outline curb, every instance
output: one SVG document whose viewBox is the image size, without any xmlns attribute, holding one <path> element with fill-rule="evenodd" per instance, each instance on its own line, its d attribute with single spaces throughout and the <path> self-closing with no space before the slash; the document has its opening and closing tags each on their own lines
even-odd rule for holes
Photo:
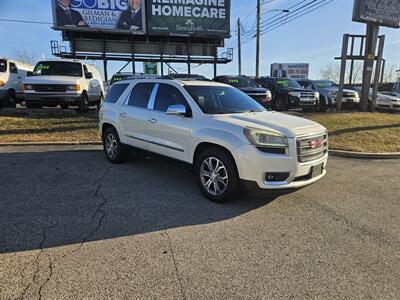
<svg viewBox="0 0 400 300">
<path fill-rule="evenodd" d="M 44 142 L 24 143 L 0 143 L 0 147 L 4 147 L 21 146 L 76 146 L 95 145 L 102 145 L 102 143 L 98 141 L 88 141 L 84 142 Z"/>
<path fill-rule="evenodd" d="M 329 155 L 339 157 L 345 158 L 366 159 L 399 159 L 400 157 L 400 152 L 386 153 L 375 153 L 357 152 L 341 150 L 329 150 Z"/>
</svg>

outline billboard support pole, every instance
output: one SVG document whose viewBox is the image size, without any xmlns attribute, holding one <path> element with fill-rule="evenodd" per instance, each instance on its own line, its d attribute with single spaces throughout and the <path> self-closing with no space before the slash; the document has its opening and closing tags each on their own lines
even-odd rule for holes
<svg viewBox="0 0 400 300">
<path fill-rule="evenodd" d="M 372 76 L 372 72 L 374 63 L 375 55 L 377 40 L 379 29 L 379 25 L 372 23 L 367 23 L 366 38 L 364 60 L 363 74 L 363 78 L 360 103 L 361 103 L 361 111 L 365 113 L 368 109 L 369 90 Z"/>
<path fill-rule="evenodd" d="M 241 73 L 241 29 L 240 18 L 238 18 L 237 23 L 238 41 L 238 74 L 240 77 Z"/>
<path fill-rule="evenodd" d="M 160 41 L 160 60 L 161 72 L 161 76 L 164 76 L 164 65 L 163 56 L 164 48 L 164 44 L 161 38 Z"/>
<path fill-rule="evenodd" d="M 132 43 L 132 56 L 131 54 L 132 58 L 132 73 L 134 74 L 136 73 L 135 64 L 135 46 L 133 41 Z"/>
<path fill-rule="evenodd" d="M 104 35 L 103 44 L 103 61 L 104 75 L 105 81 L 108 81 L 107 65 L 106 54 L 106 38 Z"/>
<path fill-rule="evenodd" d="M 191 70 L 190 55 L 190 40 L 187 45 L 187 55 L 188 59 L 187 63 L 188 67 L 188 74 L 191 74 Z"/>
<path fill-rule="evenodd" d="M 385 37 L 384 35 L 379 37 L 379 42 L 377 58 L 375 70 L 375 76 L 373 89 L 372 98 L 371 112 L 375 112 L 377 94 L 379 85 L 380 74 L 382 63 L 383 50 L 384 46 Z"/>
<path fill-rule="evenodd" d="M 260 28 L 261 10 L 261 0 L 257 0 L 257 18 L 256 23 L 257 21 L 256 40 L 256 73 L 255 75 L 257 79 L 259 76 L 259 68 L 260 50 Z"/>
<path fill-rule="evenodd" d="M 354 59 L 351 59 L 350 69 L 349 80 L 349 85 L 351 85 L 353 80 L 353 75 L 354 63 Z M 350 54 L 351 58 L 353 56 L 354 46 L 354 38 L 355 40 L 354 36 L 351 36 L 351 47 Z"/>
<path fill-rule="evenodd" d="M 347 57 L 349 34 L 344 34 L 343 37 L 342 47 L 341 62 L 340 75 L 339 84 L 339 88 L 336 101 L 336 110 L 341 112 L 342 108 L 342 103 L 343 91 L 344 87 L 345 73 Z"/>
<path fill-rule="evenodd" d="M 217 75 L 217 54 L 218 56 L 217 51 L 217 47 L 215 44 L 214 49 L 214 79 Z"/>
</svg>

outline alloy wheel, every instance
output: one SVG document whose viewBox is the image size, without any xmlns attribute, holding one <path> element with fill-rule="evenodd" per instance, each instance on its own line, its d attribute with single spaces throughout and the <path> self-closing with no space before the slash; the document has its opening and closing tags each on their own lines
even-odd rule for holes
<svg viewBox="0 0 400 300">
<path fill-rule="evenodd" d="M 200 169 L 200 178 L 204 189 L 211 195 L 218 196 L 224 193 L 228 185 L 228 173 L 226 168 L 224 164 L 218 158 L 214 157 L 208 157 L 203 160 Z"/>
<path fill-rule="evenodd" d="M 105 147 L 107 154 L 108 155 L 110 159 L 115 159 L 117 156 L 118 145 L 117 140 L 113 133 L 111 133 L 111 132 L 107 134 L 105 141 Z"/>
</svg>

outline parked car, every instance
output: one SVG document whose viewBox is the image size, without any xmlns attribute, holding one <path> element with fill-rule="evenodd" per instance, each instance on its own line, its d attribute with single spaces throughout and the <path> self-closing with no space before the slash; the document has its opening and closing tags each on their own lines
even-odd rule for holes
<svg viewBox="0 0 400 300">
<path fill-rule="evenodd" d="M 123 160 L 127 146 L 151 152 L 185 162 L 193 166 L 196 179 L 202 193 L 208 198 L 214 201 L 223 201 L 236 196 L 242 186 L 246 189 L 253 188 L 268 190 L 290 189 L 302 187 L 315 182 L 324 176 L 328 155 L 327 131 L 324 127 L 312 121 L 294 116 L 267 110 L 249 96 L 235 88 L 225 84 L 207 81 L 187 81 L 159 79 L 119 81 L 112 86 L 100 110 L 99 117 L 99 128 L 101 133 L 105 155 L 110 162 L 118 163 Z"/>
<path fill-rule="evenodd" d="M 267 89 L 260 86 L 253 78 L 246 76 L 235 76 L 228 75 L 224 76 L 218 76 L 213 79 L 213 81 L 219 82 L 223 83 L 228 84 L 237 88 L 251 97 L 262 105 L 267 108 L 271 108 L 270 102 L 272 98 L 271 92 Z"/>
<path fill-rule="evenodd" d="M 398 79 L 396 83 L 395 83 L 393 87 L 392 94 L 393 96 L 400 97 L 400 79 Z"/>
<path fill-rule="evenodd" d="M 320 104 L 321 110 L 325 110 L 336 105 L 336 101 L 337 95 L 339 88 L 337 84 L 331 81 L 327 80 L 317 80 L 299 79 L 298 83 L 302 86 L 319 92 L 320 96 Z M 344 89 L 343 91 L 342 104 L 344 108 L 358 108 L 360 101 L 359 95 L 356 91 L 349 89 Z"/>
<path fill-rule="evenodd" d="M 27 107 L 32 108 L 40 108 L 44 106 L 54 107 L 60 105 L 63 109 L 67 108 L 71 105 L 77 105 L 80 111 L 87 111 L 90 105 L 99 105 L 105 93 L 102 79 L 97 69 L 90 65 L 74 60 L 45 60 L 37 63 L 33 71 L 32 76 L 28 77 L 23 81 L 24 95 Z"/>
<path fill-rule="evenodd" d="M 261 77 L 256 80 L 262 86 L 269 89 L 272 94 L 272 106 L 275 110 L 282 111 L 288 110 L 290 108 L 301 108 L 306 111 L 311 111 L 315 110 L 318 106 L 319 100 L 319 93 L 314 91 L 302 88 L 295 80 L 286 78 L 270 77 Z"/>
<path fill-rule="evenodd" d="M 0 58 L 0 109 L 3 107 L 15 107 L 17 103 L 21 103 L 23 100 L 23 94 L 22 83 L 23 79 L 27 77 L 28 72 L 32 72 L 33 66 L 4 58 Z"/>
<path fill-rule="evenodd" d="M 389 110 L 396 111 L 400 111 L 400 97 L 398 97 L 391 95 L 383 94 L 379 92 L 377 93 L 376 102 L 376 108 L 379 109 Z M 354 85 L 350 87 L 350 88 L 356 91 L 361 95 L 361 91 L 362 87 L 358 85 Z M 369 102 L 369 106 L 371 106 L 373 89 L 371 87 L 369 90 L 369 96 L 368 98 Z"/>
<path fill-rule="evenodd" d="M 170 74 L 162 77 L 165 79 L 171 79 L 190 80 L 196 80 L 209 81 L 211 80 L 202 75 L 196 74 L 188 74 L 176 73 L 172 73 Z"/>
</svg>

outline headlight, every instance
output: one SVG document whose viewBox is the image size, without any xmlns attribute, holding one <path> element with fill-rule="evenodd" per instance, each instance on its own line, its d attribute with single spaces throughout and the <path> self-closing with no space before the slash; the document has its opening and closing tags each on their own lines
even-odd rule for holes
<svg viewBox="0 0 400 300">
<path fill-rule="evenodd" d="M 78 84 L 74 85 L 68 85 L 67 88 L 68 91 L 80 91 L 80 85 Z"/>
<path fill-rule="evenodd" d="M 30 84 L 24 84 L 23 87 L 24 90 L 33 90 L 33 86 Z"/>
<path fill-rule="evenodd" d="M 295 92 L 291 91 L 287 93 L 290 94 L 288 95 L 295 97 L 299 97 L 299 92 Z"/>
<path fill-rule="evenodd" d="M 0 80 L 0 87 L 1 87 L 5 85 L 4 81 Z"/>
<path fill-rule="evenodd" d="M 337 96 L 337 92 L 333 91 L 329 91 L 331 92 L 328 92 L 328 97 L 332 98 L 336 98 Z"/>
<path fill-rule="evenodd" d="M 315 97 L 316 99 L 320 98 L 320 96 L 319 92 L 315 92 Z"/>
<path fill-rule="evenodd" d="M 280 154 L 284 154 L 288 152 L 288 142 L 286 137 L 278 133 L 266 130 L 251 128 L 244 128 L 244 134 L 250 143 L 256 146 L 261 150 L 265 150 L 265 152 L 275 153 Z"/>
</svg>

